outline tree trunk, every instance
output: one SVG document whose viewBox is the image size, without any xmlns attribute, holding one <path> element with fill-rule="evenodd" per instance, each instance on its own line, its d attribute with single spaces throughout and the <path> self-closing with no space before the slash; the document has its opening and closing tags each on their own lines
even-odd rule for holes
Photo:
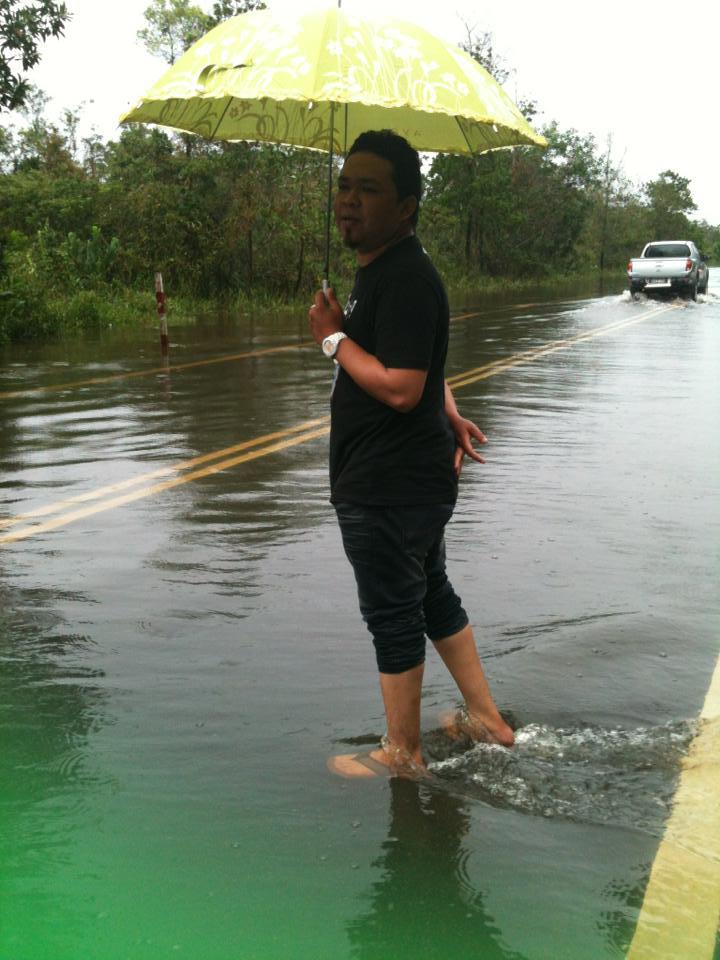
<svg viewBox="0 0 720 960">
<path fill-rule="evenodd" d="M 254 280 L 253 248 L 253 235 L 252 228 L 249 228 L 247 235 L 247 279 L 248 289 L 252 289 Z"/>
<path fill-rule="evenodd" d="M 301 236 L 296 280 L 294 292 L 295 296 L 297 296 L 301 286 L 304 269 L 304 255 L 305 241 L 303 236 Z"/>
<path fill-rule="evenodd" d="M 604 176 L 603 207 L 601 221 L 599 268 L 602 276 L 605 263 L 605 253 L 607 241 L 607 230 L 608 214 L 611 190 L 610 180 L 611 166 L 612 137 L 608 137 L 607 152 L 606 154 Z"/>
<path fill-rule="evenodd" d="M 465 257 L 466 265 L 469 266 L 471 262 L 472 254 L 472 245 L 473 227 L 474 227 L 472 211 L 469 211 L 466 222 L 465 245 Z"/>
</svg>

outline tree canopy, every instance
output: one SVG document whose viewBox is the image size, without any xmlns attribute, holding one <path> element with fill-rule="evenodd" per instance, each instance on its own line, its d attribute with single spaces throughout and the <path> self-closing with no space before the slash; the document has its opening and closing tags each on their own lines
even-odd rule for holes
<svg viewBox="0 0 720 960">
<path fill-rule="evenodd" d="M 24 105 L 29 93 L 29 83 L 24 74 L 37 64 L 40 58 L 39 47 L 48 37 L 61 35 L 70 16 L 64 3 L 50 0 L 0 0 L 0 110 L 17 110 Z"/>
<path fill-rule="evenodd" d="M 216 0 L 209 14 L 188 0 L 153 0 L 144 13 L 147 26 L 138 33 L 138 37 L 145 45 L 149 52 L 171 64 L 197 40 L 219 23 L 230 17 L 255 10 L 265 9 L 265 3 L 260 0 Z"/>
<path fill-rule="evenodd" d="M 686 226 L 688 216 L 697 209 L 691 193 L 690 181 L 671 170 L 665 170 L 656 179 L 645 184 L 643 190 L 648 203 L 654 236 L 659 239 L 682 236 L 682 229 Z"/>
<path fill-rule="evenodd" d="M 327 157 L 322 153 L 256 143 L 214 143 L 141 125 L 125 127 L 117 139 L 105 141 L 95 133 L 79 137 L 81 110 L 65 110 L 59 123 L 46 119 L 47 96 L 28 87 L 25 92 L 24 123 L 0 122 L 0 337 L 45 333 L 53 327 L 50 317 L 64 312 L 101 322 L 98 303 L 119 303 L 133 291 L 147 291 L 156 270 L 163 271 L 168 291 L 196 299 L 271 298 L 290 300 L 316 290 L 324 264 Z M 720 258 L 720 227 L 692 219 L 695 206 L 689 179 L 670 169 L 640 185 L 631 184 L 613 156 L 612 142 L 599 146 L 591 135 L 550 122 L 541 126 L 549 148 L 524 147 L 471 157 L 437 155 L 428 162 L 418 233 L 449 284 L 467 287 L 495 281 L 622 272 L 627 261 L 651 239 L 688 238 L 713 257 Z M 351 284 L 353 260 L 334 235 L 331 253 L 332 277 L 339 291 Z M 488 37 L 468 44 L 493 70 L 502 69 Z M 156 0 L 155 9 L 176 10 L 193 11 L 189 0 Z M 212 15 L 236 14 L 239 3 L 223 0 Z M 186 43 L 187 18 L 176 42 Z"/>
</svg>

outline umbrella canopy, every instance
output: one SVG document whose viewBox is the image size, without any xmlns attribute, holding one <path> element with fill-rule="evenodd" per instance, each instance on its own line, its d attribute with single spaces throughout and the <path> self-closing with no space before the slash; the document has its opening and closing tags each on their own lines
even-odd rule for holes
<svg viewBox="0 0 720 960">
<path fill-rule="evenodd" d="M 534 132 L 507 94 L 485 69 L 458 47 L 443 42 L 419 26 L 387 18 L 365 19 L 335 8 L 280 17 L 267 10 L 246 13 L 227 20 L 196 42 L 158 81 L 120 121 L 153 123 L 200 135 L 210 140 L 275 142 L 344 154 L 358 134 L 369 129 L 393 129 L 421 151 L 473 154 L 521 144 L 546 145 L 545 139 Z"/>
</svg>

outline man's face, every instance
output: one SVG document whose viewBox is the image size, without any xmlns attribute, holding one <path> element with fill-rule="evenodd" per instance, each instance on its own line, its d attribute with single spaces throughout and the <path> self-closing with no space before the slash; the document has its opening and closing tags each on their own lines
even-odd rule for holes
<svg viewBox="0 0 720 960">
<path fill-rule="evenodd" d="M 392 173 L 392 165 L 389 160 L 369 152 L 357 152 L 347 158 L 339 178 L 334 203 L 335 219 L 344 243 L 358 253 L 358 263 L 367 264 L 386 248 L 412 231 L 410 219 L 417 205 L 416 199 L 410 196 L 400 201 Z"/>
</svg>

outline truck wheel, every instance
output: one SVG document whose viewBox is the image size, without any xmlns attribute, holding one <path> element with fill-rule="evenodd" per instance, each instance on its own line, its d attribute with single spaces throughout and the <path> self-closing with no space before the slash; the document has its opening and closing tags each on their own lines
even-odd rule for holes
<svg viewBox="0 0 720 960">
<path fill-rule="evenodd" d="M 688 288 L 689 293 L 690 297 L 693 301 L 697 301 L 698 285 L 696 279 Z"/>
<path fill-rule="evenodd" d="M 641 293 L 643 289 L 643 285 L 633 282 L 631 282 L 630 286 L 630 290 L 631 296 Z"/>
</svg>

